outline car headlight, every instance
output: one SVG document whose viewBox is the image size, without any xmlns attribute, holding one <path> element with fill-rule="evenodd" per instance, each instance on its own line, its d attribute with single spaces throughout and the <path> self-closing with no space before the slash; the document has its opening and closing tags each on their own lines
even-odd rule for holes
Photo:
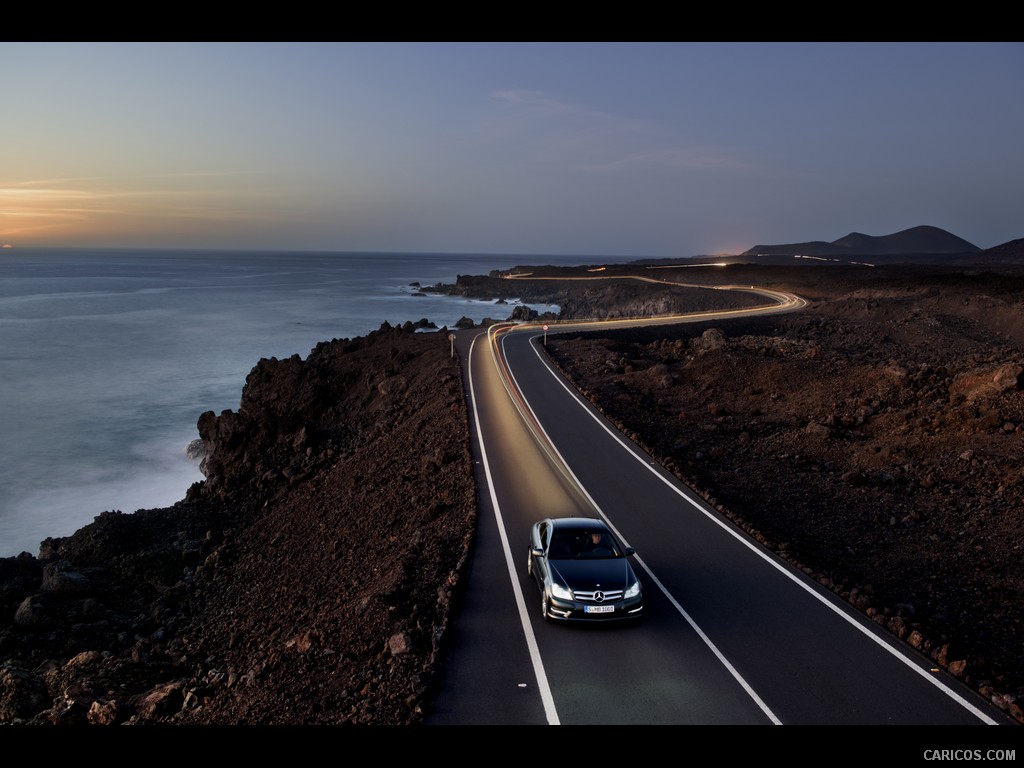
<svg viewBox="0 0 1024 768">
<path fill-rule="evenodd" d="M 635 581 L 634 583 L 627 588 L 624 594 L 624 598 L 631 598 L 635 597 L 639 595 L 641 591 L 641 587 L 639 581 Z"/>
<path fill-rule="evenodd" d="M 570 590 L 563 586 L 557 583 L 552 583 L 551 592 L 553 597 L 565 600 L 572 600 L 573 596 Z"/>
</svg>

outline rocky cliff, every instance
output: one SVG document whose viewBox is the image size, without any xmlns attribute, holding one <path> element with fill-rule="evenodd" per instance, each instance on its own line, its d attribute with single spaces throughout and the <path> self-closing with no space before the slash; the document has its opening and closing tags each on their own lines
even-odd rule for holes
<svg viewBox="0 0 1024 768">
<path fill-rule="evenodd" d="M 246 381 L 238 412 L 204 413 L 199 420 L 206 478 L 173 508 L 125 514 L 108 511 L 71 537 L 44 541 L 38 558 L 25 555 L 0 561 L 0 723 L 409 723 L 418 721 L 474 530 L 475 492 L 460 371 L 444 333 L 415 333 L 415 328 L 385 326 L 364 338 L 321 343 L 304 359 L 260 360 Z"/>
</svg>

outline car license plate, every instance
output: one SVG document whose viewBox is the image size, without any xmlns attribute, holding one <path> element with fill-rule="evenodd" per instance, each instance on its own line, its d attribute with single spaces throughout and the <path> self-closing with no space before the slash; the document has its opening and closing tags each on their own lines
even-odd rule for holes
<svg viewBox="0 0 1024 768">
<path fill-rule="evenodd" d="M 585 608 L 585 613 L 610 613 L 614 612 L 614 606 L 610 605 L 599 605 L 593 606 L 588 604 Z"/>
</svg>

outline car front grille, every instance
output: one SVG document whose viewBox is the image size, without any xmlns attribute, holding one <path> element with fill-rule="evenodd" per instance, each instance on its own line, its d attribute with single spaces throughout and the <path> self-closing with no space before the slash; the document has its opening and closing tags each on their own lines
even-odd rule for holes
<svg viewBox="0 0 1024 768">
<path fill-rule="evenodd" d="M 624 594 L 623 590 L 614 590 L 606 591 L 602 590 L 592 591 L 574 591 L 572 592 L 577 600 L 583 602 L 597 603 L 597 604 L 617 601 L 622 599 Z"/>
</svg>

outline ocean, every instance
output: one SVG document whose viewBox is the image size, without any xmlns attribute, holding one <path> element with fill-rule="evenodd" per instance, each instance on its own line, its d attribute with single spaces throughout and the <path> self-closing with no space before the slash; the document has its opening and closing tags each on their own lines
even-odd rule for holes
<svg viewBox="0 0 1024 768">
<path fill-rule="evenodd" d="M 414 284 L 453 283 L 459 274 L 482 274 L 523 264 L 581 264 L 586 257 L 360 253 L 26 249 L 3 249 L 0 258 L 0 557 L 37 552 L 42 539 L 69 535 L 102 513 L 172 506 L 202 474 L 184 451 L 197 434 L 196 423 L 201 412 L 237 409 L 246 376 L 260 358 L 304 356 L 320 341 L 365 335 L 386 321 L 395 324 L 426 318 L 448 328 L 461 318 L 507 317 L 513 307 L 440 295 L 417 296 Z"/>
</svg>

